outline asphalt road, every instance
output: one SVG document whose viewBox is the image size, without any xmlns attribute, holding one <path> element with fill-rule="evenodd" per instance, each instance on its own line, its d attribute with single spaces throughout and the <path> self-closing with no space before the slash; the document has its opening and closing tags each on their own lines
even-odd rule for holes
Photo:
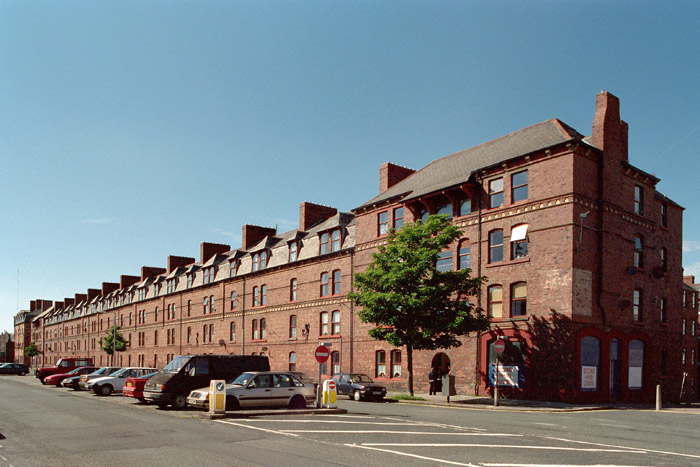
<svg viewBox="0 0 700 467">
<path fill-rule="evenodd" d="M 484 466 L 669 466 L 700 465 L 700 415 L 667 411 L 624 410 L 556 413 L 536 412 L 495 412 L 486 408 L 449 408 L 392 403 L 375 403 L 340 400 L 340 406 L 349 412 L 343 415 L 312 415 L 270 416 L 214 421 L 201 418 L 201 412 L 165 410 L 139 404 L 122 396 L 98 397 L 93 394 L 43 386 L 34 378 L 9 376 L 0 379 L 0 465 L 20 466 L 51 465 L 135 466 L 286 465 L 405 466 L 465 465 Z"/>
</svg>

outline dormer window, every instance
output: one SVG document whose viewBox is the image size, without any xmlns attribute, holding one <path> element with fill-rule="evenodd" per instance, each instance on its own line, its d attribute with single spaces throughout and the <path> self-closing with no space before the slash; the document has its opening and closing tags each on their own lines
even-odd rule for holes
<svg viewBox="0 0 700 467">
<path fill-rule="evenodd" d="M 193 285 L 193 284 L 195 277 L 195 273 L 189 273 L 191 274 L 187 274 L 187 288 L 191 288 Z"/>
<path fill-rule="evenodd" d="M 154 285 L 154 296 L 158 296 L 160 292 L 162 284 L 158 283 L 157 283 L 155 284 Z"/>
<path fill-rule="evenodd" d="M 146 295 L 147 289 L 148 288 L 144 287 L 138 289 L 139 295 L 139 300 L 144 300 Z"/>
<path fill-rule="evenodd" d="M 237 260 L 231 260 L 230 263 L 230 277 L 235 277 L 237 273 L 237 270 L 239 265 L 239 261 Z"/>
<path fill-rule="evenodd" d="M 168 279 L 167 284 L 167 293 L 170 294 L 175 292 L 177 283 L 177 279 L 175 278 L 171 278 L 173 279 Z"/>
<path fill-rule="evenodd" d="M 210 266 L 212 267 L 205 268 L 204 271 L 203 284 L 208 284 L 214 281 L 215 275 L 215 266 Z"/>
<path fill-rule="evenodd" d="M 331 238 L 331 252 L 339 251 L 341 247 L 341 233 L 340 229 L 336 229 L 332 231 Z"/>
<path fill-rule="evenodd" d="M 264 250 L 258 253 L 254 253 L 252 256 L 252 270 L 255 271 L 261 270 L 266 268 L 267 260 L 267 252 L 268 251 Z"/>
<path fill-rule="evenodd" d="M 298 246 L 298 244 L 296 240 L 295 241 L 289 242 L 289 262 L 293 262 L 297 260 Z"/>
</svg>

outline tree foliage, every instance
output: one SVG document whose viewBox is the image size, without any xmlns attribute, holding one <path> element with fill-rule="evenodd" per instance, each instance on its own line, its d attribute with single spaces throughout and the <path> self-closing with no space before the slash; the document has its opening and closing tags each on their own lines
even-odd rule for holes
<svg viewBox="0 0 700 467">
<path fill-rule="evenodd" d="M 363 308 L 357 313 L 362 322 L 375 323 L 375 327 L 369 330 L 369 335 L 378 340 L 384 340 L 397 347 L 405 346 L 407 351 L 408 389 L 413 395 L 412 360 L 412 351 L 456 347 L 461 345 L 459 337 L 471 332 L 484 331 L 489 328 L 489 319 L 468 299 L 477 295 L 485 278 L 479 277 L 471 278 L 469 269 L 454 271 L 438 271 L 436 267 L 439 253 L 447 248 L 462 235 L 460 230 L 448 222 L 446 215 L 429 217 L 424 223 L 420 220 L 414 224 L 405 224 L 399 231 L 389 231 L 387 244 L 379 247 L 366 271 L 355 275 L 356 292 L 350 293 L 348 297 Z"/>
<path fill-rule="evenodd" d="M 40 352 L 37 346 L 35 341 L 31 341 L 25 348 L 24 350 L 24 354 L 29 357 L 33 357 L 39 354 Z"/>
<path fill-rule="evenodd" d="M 116 325 L 105 331 L 105 335 L 98 340 L 99 345 L 102 350 L 109 355 L 113 355 L 115 351 L 117 352 L 121 352 L 125 351 L 129 343 L 124 337 L 120 331 L 121 327 Z"/>
</svg>

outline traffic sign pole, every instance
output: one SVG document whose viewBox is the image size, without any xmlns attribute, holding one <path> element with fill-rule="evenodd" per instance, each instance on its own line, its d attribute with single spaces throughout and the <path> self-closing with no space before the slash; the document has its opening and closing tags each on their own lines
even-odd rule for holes
<svg viewBox="0 0 700 467">
<path fill-rule="evenodd" d="M 498 407 L 499 403 L 499 387 L 498 383 L 499 377 L 499 362 L 501 354 L 505 351 L 505 344 L 504 339 L 498 338 L 494 344 L 494 350 L 496 353 L 496 364 L 494 378 L 494 406 Z"/>
<path fill-rule="evenodd" d="M 322 364 L 328 360 L 330 354 L 327 346 L 323 345 L 319 345 L 315 350 L 315 358 L 319 364 L 318 379 L 318 383 L 316 395 L 316 408 L 321 408 L 321 393 L 322 389 L 321 374 L 322 376 L 321 368 Z"/>
</svg>

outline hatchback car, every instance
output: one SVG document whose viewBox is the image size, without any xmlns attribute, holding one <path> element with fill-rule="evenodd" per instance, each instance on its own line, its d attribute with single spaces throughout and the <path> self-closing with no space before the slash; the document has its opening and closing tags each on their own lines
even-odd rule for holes
<svg viewBox="0 0 700 467">
<path fill-rule="evenodd" d="M 126 382 L 123 390 L 124 396 L 136 398 L 139 402 L 143 403 L 147 402 L 144 396 L 143 390 L 147 381 L 158 372 L 153 372 L 147 374 L 140 377 L 130 377 L 126 379 Z"/>
<path fill-rule="evenodd" d="M 108 376 L 89 380 L 87 384 L 88 390 L 93 390 L 97 395 L 104 396 L 108 396 L 114 393 L 118 393 L 122 392 L 128 377 L 139 377 L 149 373 L 153 373 L 159 371 L 155 368 L 133 367 L 128 367 L 117 371 Z"/>
<path fill-rule="evenodd" d="M 0 374 L 13 374 L 23 376 L 29 373 L 29 369 L 26 364 L 12 363 L 5 363 L 0 365 Z"/>
<path fill-rule="evenodd" d="M 381 401 L 385 396 L 387 391 L 386 387 L 373 381 L 368 375 L 364 374 L 340 373 L 333 376 L 332 380 L 336 382 L 337 394 L 341 395 L 346 395 L 357 401 L 368 399 Z"/>
<path fill-rule="evenodd" d="M 308 404 L 314 402 L 316 397 L 313 384 L 305 384 L 296 376 L 289 372 L 245 372 L 226 385 L 226 410 L 236 410 L 240 408 L 257 407 L 288 407 L 296 409 L 304 408 Z M 202 388 L 191 392 L 187 400 L 188 404 L 196 407 L 207 408 L 209 403 L 209 388 Z"/>
<path fill-rule="evenodd" d="M 61 373 L 55 374 L 48 376 L 44 379 L 44 384 L 50 385 L 61 386 L 61 384 L 65 379 L 70 377 L 79 376 L 83 374 L 89 374 L 97 370 L 97 367 L 81 367 L 73 370 L 67 373 Z"/>
<path fill-rule="evenodd" d="M 101 377 L 108 376 L 122 368 L 118 367 L 102 367 L 92 373 L 88 374 L 81 375 L 78 377 L 67 378 L 63 383 L 64 386 L 71 388 L 75 390 L 87 390 L 87 384 L 89 380 Z"/>
</svg>

